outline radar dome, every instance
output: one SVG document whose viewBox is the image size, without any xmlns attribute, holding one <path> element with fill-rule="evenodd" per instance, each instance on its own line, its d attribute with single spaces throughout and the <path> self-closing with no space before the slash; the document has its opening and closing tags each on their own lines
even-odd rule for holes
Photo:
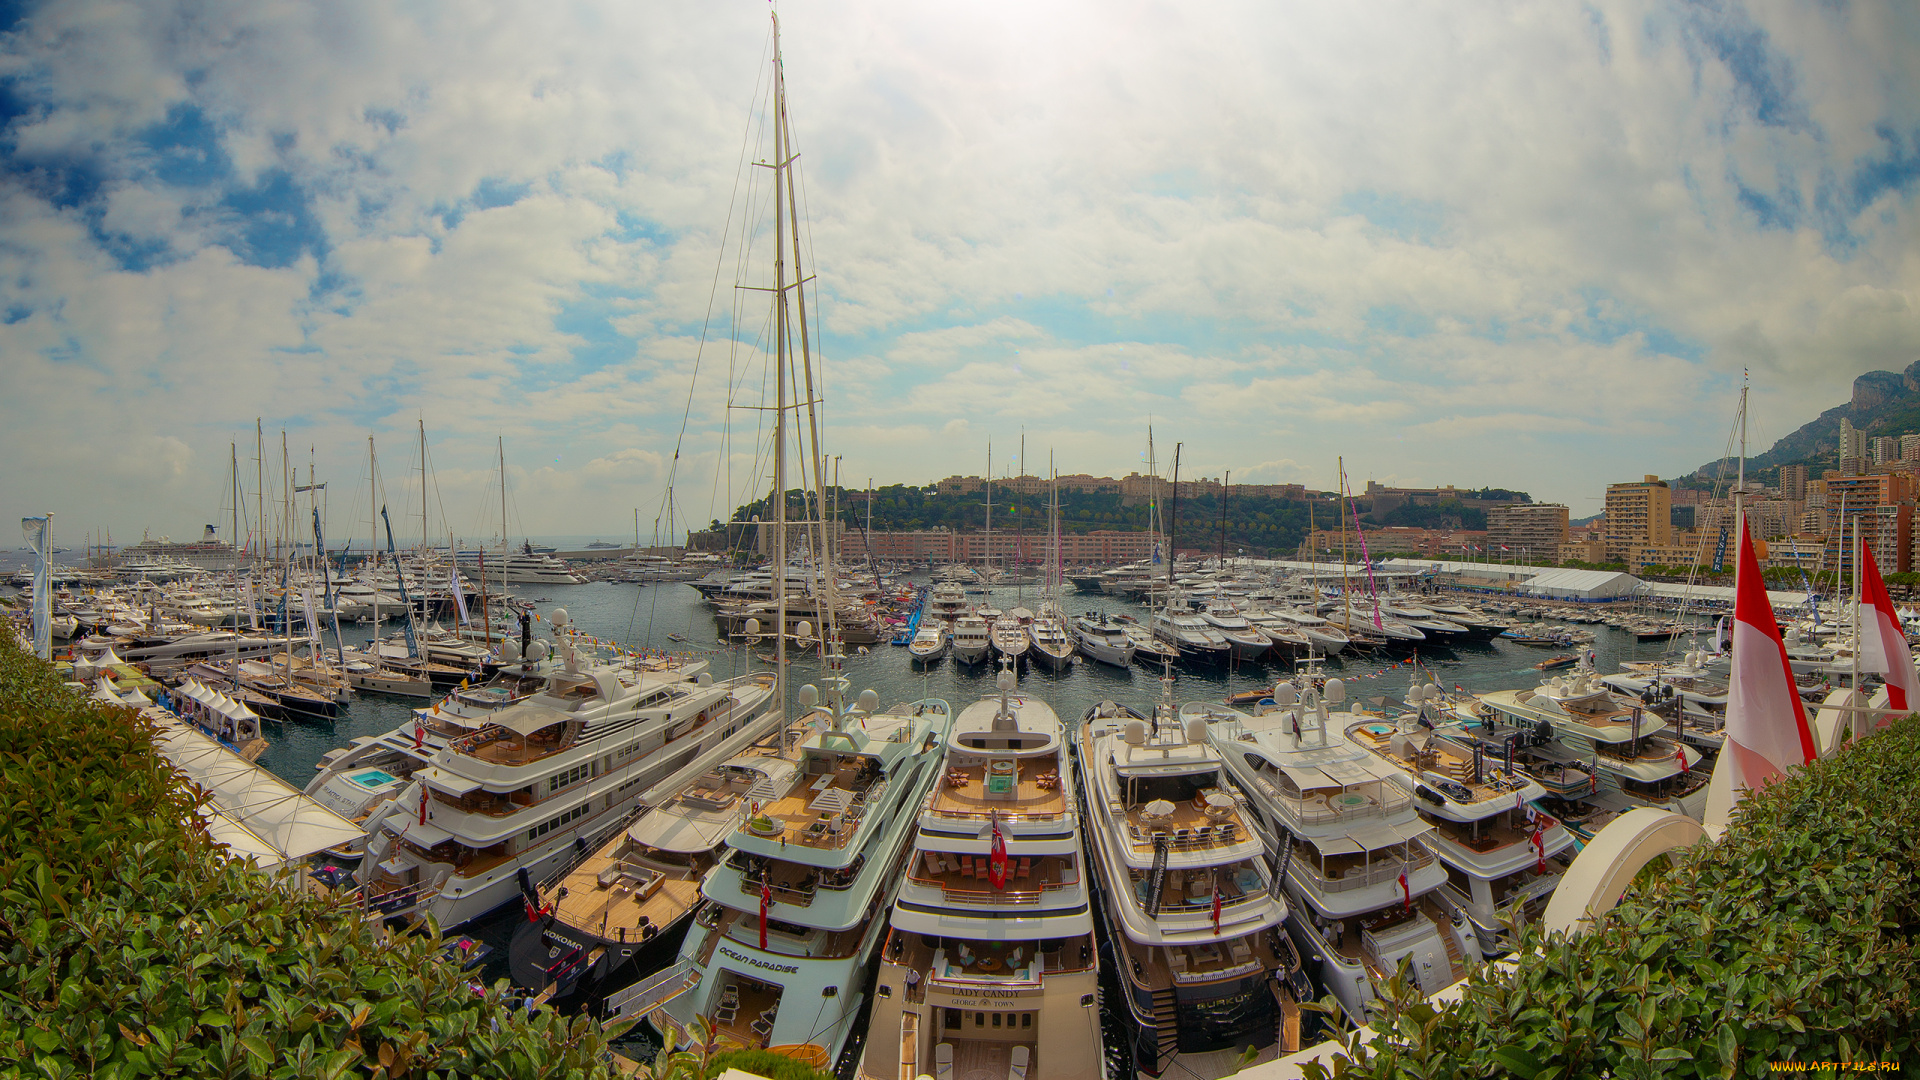
<svg viewBox="0 0 1920 1080">
<path fill-rule="evenodd" d="M 996 685 L 999 690 L 1010 691 L 1014 689 L 1016 684 L 1016 678 L 1011 670 L 1003 669 L 996 678 Z"/>
<path fill-rule="evenodd" d="M 879 707 L 879 696 L 875 690 L 868 688 L 861 692 L 857 700 L 857 707 L 860 711 L 871 714 Z"/>
<path fill-rule="evenodd" d="M 1328 678 L 1324 684 L 1323 697 L 1328 703 L 1337 704 L 1345 701 L 1346 697 L 1344 682 L 1338 678 Z"/>
<path fill-rule="evenodd" d="M 797 691 L 797 701 L 803 708 L 811 708 L 819 702 L 819 690 L 812 684 L 805 684 Z"/>
<path fill-rule="evenodd" d="M 526 658 L 530 661 L 537 662 L 547 659 L 550 654 L 550 649 L 546 641 L 534 641 L 528 648 Z"/>
<path fill-rule="evenodd" d="M 569 620 L 569 616 L 567 612 L 564 608 L 556 608 L 551 612 L 548 620 L 550 624 L 556 627 L 565 626 Z"/>
<path fill-rule="evenodd" d="M 520 648 L 517 640 L 507 639 L 502 643 L 501 653 L 504 662 L 511 662 L 518 660 L 521 655 Z"/>
<path fill-rule="evenodd" d="M 743 628 L 744 632 L 747 636 L 759 636 L 761 629 L 761 624 L 757 618 L 750 618 L 745 621 Z"/>
<path fill-rule="evenodd" d="M 713 678 L 710 672 L 703 671 L 695 678 L 696 685 L 703 686 L 708 686 L 712 684 Z"/>
<path fill-rule="evenodd" d="M 1287 682 L 1276 683 L 1273 694 L 1275 704 L 1283 706 L 1291 706 L 1297 703 L 1299 699 L 1298 692 L 1292 684 Z"/>
<path fill-rule="evenodd" d="M 1145 744 L 1147 738 L 1148 724 L 1142 719 L 1132 719 L 1127 722 L 1124 733 L 1124 738 L 1127 743 L 1137 746 Z"/>
<path fill-rule="evenodd" d="M 801 640 L 805 640 L 810 639 L 813 635 L 813 628 L 811 623 L 806 620 L 801 620 L 797 625 L 795 631 L 795 636 Z"/>
<path fill-rule="evenodd" d="M 1204 742 L 1207 730 L 1207 721 L 1201 716 L 1192 716 L 1185 721 L 1184 730 L 1186 738 L 1189 743 L 1199 743 Z"/>
</svg>

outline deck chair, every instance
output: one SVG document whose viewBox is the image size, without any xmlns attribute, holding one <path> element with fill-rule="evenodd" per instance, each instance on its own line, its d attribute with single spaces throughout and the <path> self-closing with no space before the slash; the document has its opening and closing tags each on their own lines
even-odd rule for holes
<svg viewBox="0 0 1920 1080">
<path fill-rule="evenodd" d="M 1183 848 L 1188 846 L 1192 836 L 1191 830 L 1184 827 L 1175 829 L 1173 836 L 1173 840 L 1174 846 Z"/>
<path fill-rule="evenodd" d="M 1010 1080 L 1024 1080 L 1027 1075 L 1030 1063 L 1030 1049 L 1024 1045 L 1016 1045 L 1011 1052 L 1011 1060 L 1008 1076 Z"/>
<path fill-rule="evenodd" d="M 974 858 L 970 855 L 961 855 L 962 872 L 965 877 L 975 877 Z"/>
<path fill-rule="evenodd" d="M 936 1045 L 935 1050 L 935 1074 L 936 1080 L 953 1080 L 954 1070 L 954 1049 L 951 1043 L 943 1042 Z"/>
<path fill-rule="evenodd" d="M 1209 825 L 1207 826 L 1200 826 L 1194 830 L 1194 843 L 1204 846 L 1212 843 L 1213 837 L 1213 827 Z"/>
<path fill-rule="evenodd" d="M 1032 861 L 1030 857 L 1022 857 L 1019 861 L 1016 877 L 1023 879 L 1030 877 L 1031 863 Z"/>
<path fill-rule="evenodd" d="M 924 858 L 929 876 L 937 877 L 941 875 L 943 863 L 939 857 L 933 852 L 929 851 L 924 853 Z"/>
<path fill-rule="evenodd" d="M 1252 956 L 1251 950 L 1244 939 L 1234 939 L 1229 946 L 1229 952 L 1236 963 L 1244 963 L 1250 960 Z"/>
<path fill-rule="evenodd" d="M 1169 949 L 1167 953 L 1167 961 L 1170 969 L 1176 973 L 1185 973 L 1188 969 L 1189 961 L 1186 952 L 1182 949 Z"/>
</svg>

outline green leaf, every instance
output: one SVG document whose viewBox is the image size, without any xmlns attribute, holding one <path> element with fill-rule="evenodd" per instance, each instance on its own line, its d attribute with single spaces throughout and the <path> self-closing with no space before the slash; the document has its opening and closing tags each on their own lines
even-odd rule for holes
<svg viewBox="0 0 1920 1080">
<path fill-rule="evenodd" d="M 1693 1060 L 1693 1055 L 1684 1049 L 1676 1047 L 1664 1047 L 1654 1051 L 1653 1060 L 1661 1061 Z"/>
<path fill-rule="evenodd" d="M 1534 1080 L 1541 1068 L 1541 1063 L 1531 1053 L 1517 1046 L 1505 1046 L 1493 1051 L 1492 1057 L 1510 1071 L 1526 1080 Z"/>
</svg>

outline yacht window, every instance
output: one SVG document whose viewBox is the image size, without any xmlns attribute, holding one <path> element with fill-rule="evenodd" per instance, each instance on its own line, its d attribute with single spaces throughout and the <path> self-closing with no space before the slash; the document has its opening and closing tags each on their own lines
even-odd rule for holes
<svg viewBox="0 0 1920 1080">
<path fill-rule="evenodd" d="M 984 1012 L 976 1012 L 976 1027 L 984 1027 L 986 1023 Z"/>
<path fill-rule="evenodd" d="M 1002 1026 L 1002 1014 L 997 1012 L 992 1015 L 992 1026 L 998 1028 Z"/>
<path fill-rule="evenodd" d="M 962 1015 L 960 1010 L 950 1008 L 945 1010 L 945 1027 L 948 1029 L 957 1030 L 961 1028 L 962 1024 Z"/>
<path fill-rule="evenodd" d="M 1171 776 L 1151 776 L 1134 778 L 1130 782 L 1132 801 L 1136 803 L 1144 803 L 1162 799 L 1176 803 L 1191 801 L 1201 790 L 1219 787 L 1217 772 L 1206 772 Z"/>
</svg>

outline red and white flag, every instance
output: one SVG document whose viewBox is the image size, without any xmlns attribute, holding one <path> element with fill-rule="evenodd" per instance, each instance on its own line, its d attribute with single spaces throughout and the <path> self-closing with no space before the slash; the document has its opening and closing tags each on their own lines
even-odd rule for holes
<svg viewBox="0 0 1920 1080">
<path fill-rule="evenodd" d="M 1409 880 L 1406 872 L 1403 868 L 1398 877 L 1398 882 L 1402 889 L 1405 897 L 1404 902 L 1404 908 L 1409 911 L 1411 907 L 1411 897 Z"/>
<path fill-rule="evenodd" d="M 989 881 L 996 890 L 1004 890 L 1008 877 L 1008 859 L 1005 839 L 999 828 L 996 814 L 991 823 L 992 832 L 989 865 Z"/>
<path fill-rule="evenodd" d="M 1213 886 L 1211 912 L 1213 927 L 1214 936 L 1219 936 L 1222 911 L 1222 897 L 1216 880 Z"/>
<path fill-rule="evenodd" d="M 1859 651 L 1860 671 L 1881 673 L 1886 681 L 1889 708 L 1904 711 L 1920 705 L 1920 683 L 1903 628 L 1870 550 L 1862 544 L 1860 567 L 1862 572 Z M 1893 717 L 1889 714 L 1878 719 L 1874 727 L 1886 726 Z"/>
<path fill-rule="evenodd" d="M 1794 682 L 1782 638 L 1756 561 L 1748 531 L 1743 521 L 1739 543 L 1735 615 L 1732 644 L 1732 667 L 1725 726 L 1725 746 L 1719 767 L 1729 768 L 1736 803 L 1742 789 L 1757 790 L 1817 756 L 1811 730 Z"/>
<path fill-rule="evenodd" d="M 770 879 L 763 877 L 763 881 L 760 899 L 759 924 L 759 948 L 764 951 L 768 948 L 767 937 L 769 907 L 772 901 L 772 895 L 770 885 Z"/>
</svg>

